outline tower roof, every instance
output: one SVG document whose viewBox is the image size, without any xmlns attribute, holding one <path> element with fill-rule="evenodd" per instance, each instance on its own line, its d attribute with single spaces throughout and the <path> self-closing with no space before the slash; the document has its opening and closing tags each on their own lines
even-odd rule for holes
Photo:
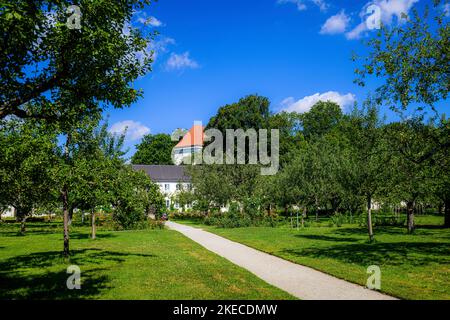
<svg viewBox="0 0 450 320">
<path fill-rule="evenodd" d="M 175 147 L 176 148 L 182 148 L 196 146 L 203 146 L 204 140 L 204 128 L 203 126 L 199 124 L 195 124 L 184 136 L 180 141 Z"/>
</svg>

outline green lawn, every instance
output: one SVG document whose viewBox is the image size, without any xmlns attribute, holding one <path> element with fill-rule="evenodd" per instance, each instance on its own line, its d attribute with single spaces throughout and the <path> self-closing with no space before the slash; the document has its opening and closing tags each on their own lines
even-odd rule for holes
<svg viewBox="0 0 450 320">
<path fill-rule="evenodd" d="M 38 223 L 29 223 L 27 236 L 17 236 L 18 224 L 0 223 L 0 299 L 195 299 L 294 299 L 290 295 L 266 283 L 245 270 L 210 252 L 175 231 L 162 230 L 129 231 L 121 232 L 99 231 L 97 240 L 89 239 L 89 228 L 85 227 L 72 228 L 71 241 L 71 249 L 72 255 L 69 263 L 61 257 L 62 241 L 61 225 L 57 223 L 48 224 Z M 67 290 L 66 285 L 66 269 L 69 264 L 77 265 L 81 268 L 82 290 Z"/>
<path fill-rule="evenodd" d="M 366 230 L 356 225 L 345 225 L 339 228 L 333 227 L 312 227 L 298 230 L 287 227 L 257 227 L 230 229 L 224 229 L 200 225 L 205 229 L 230 239 L 294 262 L 312 267 L 340 278 L 364 285 L 367 280 L 366 268 L 371 265 L 378 265 L 381 269 L 381 291 L 404 299 L 450 299 L 450 229 L 444 229 L 439 226 L 444 222 L 442 217 L 431 216 L 425 217 L 417 217 L 416 222 L 420 225 L 413 236 L 406 234 L 405 229 L 397 227 L 375 227 L 375 234 L 376 242 L 371 244 L 367 242 Z M 199 225 L 191 221 L 190 225 Z M 179 221 L 183 223 L 190 223 L 185 221 Z"/>
</svg>

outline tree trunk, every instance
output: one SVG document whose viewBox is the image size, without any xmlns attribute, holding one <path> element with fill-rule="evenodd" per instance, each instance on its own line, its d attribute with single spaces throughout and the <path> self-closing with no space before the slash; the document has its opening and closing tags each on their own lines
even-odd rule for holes
<svg viewBox="0 0 450 320">
<path fill-rule="evenodd" d="M 367 220 L 368 228 L 369 240 L 371 243 L 374 239 L 373 229 L 372 226 L 372 211 L 371 207 L 372 203 L 372 199 L 371 195 L 368 195 L 367 198 L 367 211 L 368 209 L 367 216 Z"/>
<path fill-rule="evenodd" d="M 95 219 L 96 219 L 95 215 L 95 211 L 93 210 L 92 210 L 91 214 L 91 218 L 92 234 L 92 239 L 95 239 L 96 237 L 96 230 Z"/>
<path fill-rule="evenodd" d="M 444 216 L 444 226 L 448 228 L 450 228 L 450 199 L 446 199 L 445 203 Z"/>
<path fill-rule="evenodd" d="M 315 221 L 318 222 L 319 211 L 319 207 L 317 198 L 315 198 Z"/>
<path fill-rule="evenodd" d="M 68 197 L 68 193 L 67 186 L 65 186 L 64 185 L 62 194 L 63 210 L 63 217 L 64 233 L 63 231 L 64 242 L 63 253 L 64 257 L 68 258 L 69 256 L 69 210 Z"/>
<path fill-rule="evenodd" d="M 412 233 L 414 230 L 414 212 L 415 202 L 413 201 L 408 201 L 407 204 L 407 225 L 408 233 Z"/>
<path fill-rule="evenodd" d="M 303 210 L 301 222 L 302 228 L 304 228 L 304 221 L 306 217 L 306 213 L 307 211 L 306 206 Z"/>
<path fill-rule="evenodd" d="M 21 222 L 20 233 L 23 235 L 25 235 L 26 231 L 26 226 L 27 214 L 23 214 L 22 219 L 21 217 Z"/>
</svg>

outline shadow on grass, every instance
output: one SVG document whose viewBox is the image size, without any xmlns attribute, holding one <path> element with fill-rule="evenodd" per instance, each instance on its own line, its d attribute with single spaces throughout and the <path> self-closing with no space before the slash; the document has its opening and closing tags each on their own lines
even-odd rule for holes
<svg viewBox="0 0 450 320">
<path fill-rule="evenodd" d="M 88 233 L 74 233 L 70 235 L 71 240 L 72 239 L 91 239 L 91 235 Z M 100 239 L 113 238 L 118 236 L 112 233 L 105 233 L 101 232 L 103 233 L 97 233 L 96 235 L 96 239 Z"/>
<path fill-rule="evenodd" d="M 336 242 L 356 242 L 360 241 L 360 239 L 347 237 L 339 237 L 323 235 L 315 235 L 309 234 L 311 235 L 296 234 L 295 237 L 303 238 L 311 240 L 329 241 Z"/>
<path fill-rule="evenodd" d="M 71 253 L 70 261 L 66 261 L 62 256 L 60 251 L 41 252 L 13 257 L 0 262 L 0 299 L 79 299 L 94 298 L 104 290 L 111 288 L 110 279 L 103 271 L 108 271 L 108 268 L 101 268 L 102 264 L 110 262 L 117 263 L 123 263 L 129 256 L 140 257 L 155 257 L 155 255 L 148 254 L 130 253 L 110 251 L 97 249 L 84 249 L 80 250 L 72 250 Z M 70 265 L 76 265 L 80 266 L 81 272 L 81 290 L 71 290 L 67 289 L 66 284 L 67 278 L 71 275 L 66 273 L 66 268 Z M 50 271 L 43 273 L 38 270 L 56 265 L 61 265 L 61 270 L 56 272 Z M 83 266 L 91 264 L 85 270 Z M 33 275 L 28 270 L 33 269 Z M 94 269 L 92 265 L 100 267 Z"/>
<path fill-rule="evenodd" d="M 294 256 L 316 258 L 326 258 L 335 259 L 347 263 L 353 263 L 358 265 L 365 266 L 376 264 L 381 265 L 404 265 L 421 266 L 433 263 L 447 264 L 450 263 L 450 246 L 446 243 L 407 242 L 399 242 L 395 243 L 361 243 L 355 244 L 337 245 L 326 248 L 308 248 L 299 250 L 289 249 L 283 251 Z"/>
</svg>

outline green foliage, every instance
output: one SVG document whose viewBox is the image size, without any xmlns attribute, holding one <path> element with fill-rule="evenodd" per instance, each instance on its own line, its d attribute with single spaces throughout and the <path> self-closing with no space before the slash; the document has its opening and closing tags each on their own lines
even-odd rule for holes
<svg viewBox="0 0 450 320">
<path fill-rule="evenodd" d="M 339 122 L 343 116 L 341 109 L 339 105 L 333 102 L 329 101 L 323 102 L 324 101 L 319 101 L 312 107 L 310 111 L 305 113 L 301 115 L 301 122 L 303 129 L 303 133 L 306 138 L 310 138 L 319 137 L 324 135 L 332 130 Z"/>
<path fill-rule="evenodd" d="M 119 169 L 117 178 L 115 179 L 113 188 L 110 191 L 112 196 L 113 214 L 113 219 L 121 229 L 132 229 L 137 228 L 148 219 L 149 210 L 154 209 L 153 213 L 157 216 L 161 215 L 164 205 L 164 200 L 162 196 L 159 192 L 159 188 L 151 182 L 150 178 L 144 172 L 137 172 L 127 165 Z"/>
<path fill-rule="evenodd" d="M 176 142 L 172 141 L 170 135 L 166 134 L 160 134 L 152 135 L 150 134 L 143 137 L 142 142 L 135 146 L 137 150 L 131 159 L 131 164 L 154 165 L 173 165 L 171 156 L 173 147 L 176 145 Z"/>
<path fill-rule="evenodd" d="M 70 15 L 65 11 L 74 1 L 31 1 L 19 0 L 14 2 L 8 1 L 0 1 L 0 27 L 3 35 L 0 39 L 1 54 L 0 59 L 0 88 L 0 119 L 13 114 L 22 118 L 43 118 L 53 121 L 57 120 L 66 121 L 66 116 L 74 111 L 85 114 L 95 113 L 108 105 L 118 108 L 132 105 L 143 93 L 135 89 L 132 82 L 150 70 L 151 58 L 152 53 L 146 49 L 154 35 L 154 31 L 134 28 L 130 22 L 134 11 L 150 4 L 149 0 L 99 1 L 81 0 L 75 3 L 81 8 L 81 30 L 69 29 L 65 23 Z M 60 103 L 63 101 L 77 101 L 76 106 L 72 103 Z"/>
<path fill-rule="evenodd" d="M 31 215 L 33 211 L 49 202 L 53 201 L 52 192 L 55 182 L 51 170 L 56 161 L 53 152 L 56 147 L 56 135 L 50 131 L 44 126 L 38 126 L 33 123 L 20 121 L 20 120 L 0 121 L 0 201 L 3 206 L 9 205 L 17 209 L 17 218 L 21 220 L 26 218 Z"/>
<path fill-rule="evenodd" d="M 226 129 L 244 129 L 244 130 L 252 128 L 254 129 L 267 128 L 269 127 L 269 120 L 270 114 L 269 107 L 270 103 L 267 98 L 256 95 L 250 95 L 239 100 L 239 102 L 224 106 L 219 109 L 216 115 L 211 118 L 207 126 L 207 129 L 214 128 L 219 130 L 224 133 Z"/>
<path fill-rule="evenodd" d="M 416 9 L 412 9 L 412 14 L 402 17 L 402 22 L 395 26 L 382 26 L 376 38 L 369 40 L 367 44 L 371 51 L 369 55 L 364 59 L 363 66 L 356 71 L 358 78 L 354 81 L 364 87 L 367 77 L 373 75 L 383 79 L 383 84 L 376 90 L 375 99 L 379 105 L 384 104 L 395 110 L 401 111 L 413 106 L 422 111 L 426 105 L 433 107 L 435 103 L 448 97 L 450 78 L 449 50 L 450 46 L 450 27 L 445 16 L 445 12 L 441 11 L 439 7 L 442 1 L 438 0 L 434 2 L 433 17 L 429 17 L 429 7 L 421 18 Z"/>
</svg>

